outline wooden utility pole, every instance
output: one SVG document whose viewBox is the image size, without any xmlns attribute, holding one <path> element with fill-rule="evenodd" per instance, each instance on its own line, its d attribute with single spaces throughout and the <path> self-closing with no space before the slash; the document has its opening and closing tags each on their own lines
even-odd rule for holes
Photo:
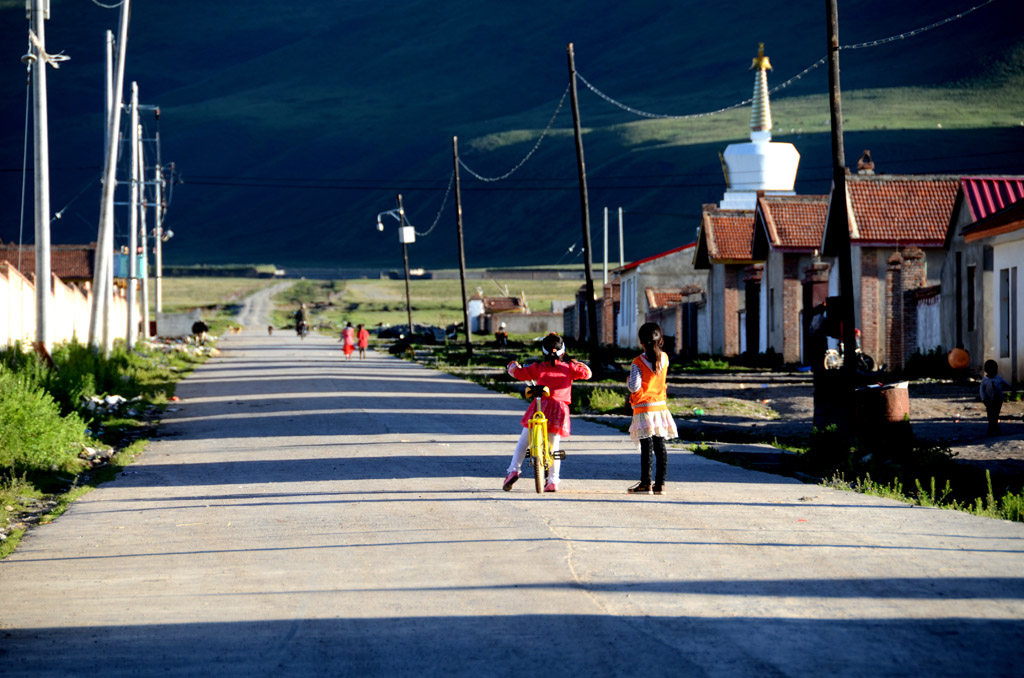
<svg viewBox="0 0 1024 678">
<path fill-rule="evenodd" d="M 460 173 L 457 136 L 453 136 L 453 151 L 454 183 L 456 204 L 458 251 L 462 299 L 467 357 L 472 357 L 471 329 L 468 308 L 468 300 L 466 284 L 466 273 L 463 232 Z"/>
<path fill-rule="evenodd" d="M 49 0 L 32 0 L 29 9 L 30 30 L 34 37 L 31 41 L 30 61 L 32 70 L 33 114 L 35 259 L 36 346 L 47 355 L 51 346 L 50 314 L 52 290 L 50 250 L 50 225 L 48 123 L 46 76 L 47 60 L 44 23 L 49 17 Z"/>
<path fill-rule="evenodd" d="M 130 0 L 122 0 L 116 68 L 116 76 L 108 76 L 108 82 L 113 82 L 113 93 L 107 97 L 109 102 L 101 200 L 95 265 L 94 270 L 93 303 L 91 308 L 89 338 L 90 345 L 101 348 L 104 355 L 110 355 L 113 334 L 110 322 L 111 298 L 113 293 L 112 278 L 114 192 L 116 185 L 116 166 L 123 94 L 123 87 L 130 4 Z"/>
<path fill-rule="evenodd" d="M 833 159 L 833 189 L 830 216 L 831 221 L 827 226 L 830 241 L 834 246 L 839 265 L 842 327 L 842 338 L 844 345 L 843 390 L 848 397 L 852 397 L 856 382 L 857 365 L 852 260 L 852 248 L 849 230 L 849 216 L 846 195 L 846 171 L 843 135 L 839 59 L 838 18 L 837 0 L 826 0 L 831 132 Z M 845 424 L 845 430 L 850 430 L 852 408 L 839 408 Z"/>
<path fill-rule="evenodd" d="M 584 157 L 577 91 L 577 81 L 574 60 L 574 46 L 570 42 L 567 49 L 570 78 L 570 91 L 577 159 L 581 204 L 583 244 L 585 256 L 586 296 L 587 325 L 588 329 L 588 343 L 592 359 L 598 346 L 596 309 L 596 299 L 594 287 L 592 265 L 592 255 L 588 200 Z"/>
<path fill-rule="evenodd" d="M 405 227 L 407 226 L 405 216 L 402 199 L 402 195 L 398 194 L 397 198 L 400 223 L 400 230 L 399 235 L 402 246 L 404 266 L 406 299 L 407 305 L 407 314 L 409 330 L 409 340 L 412 340 L 414 329 L 412 321 L 411 306 L 410 279 L 410 273 L 406 241 L 406 234 Z"/>
</svg>

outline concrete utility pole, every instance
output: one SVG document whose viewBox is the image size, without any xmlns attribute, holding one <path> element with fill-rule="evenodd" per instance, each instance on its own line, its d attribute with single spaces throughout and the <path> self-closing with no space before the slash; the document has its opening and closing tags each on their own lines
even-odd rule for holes
<svg viewBox="0 0 1024 678">
<path fill-rule="evenodd" d="M 594 289 L 592 265 L 592 253 L 586 176 L 577 92 L 577 83 L 573 44 L 569 43 L 567 50 L 570 79 L 570 91 L 578 169 L 582 218 L 582 228 L 586 283 L 588 334 L 588 342 L 592 359 L 598 345 L 596 311 L 596 298 Z"/>
<path fill-rule="evenodd" d="M 453 157 L 457 223 L 458 252 L 460 271 L 460 275 L 464 322 L 467 357 L 472 357 L 472 346 L 470 321 L 468 309 L 468 300 L 466 284 L 466 272 L 463 231 L 460 173 L 457 136 L 453 136 Z"/>
<path fill-rule="evenodd" d="M 155 190 L 155 252 L 155 312 L 158 314 L 162 313 L 162 252 L 163 232 L 162 227 L 164 207 L 163 200 L 163 175 L 161 163 L 160 135 L 158 129 L 155 135 L 156 145 Z M 157 109 L 157 119 L 159 119 L 159 109 Z"/>
<path fill-rule="evenodd" d="M 30 54 L 33 88 L 34 203 L 35 250 L 36 347 L 48 353 L 51 347 L 50 313 L 52 290 L 50 251 L 50 222 L 48 124 L 46 81 L 46 67 L 49 60 L 45 50 L 45 36 L 44 21 L 49 18 L 49 0 L 31 0 L 29 11 L 31 49 Z"/>
<path fill-rule="evenodd" d="M 118 54 L 115 76 L 108 72 L 107 81 L 112 84 L 112 91 L 107 94 L 108 107 L 106 140 L 96 257 L 94 269 L 93 298 L 90 320 L 89 345 L 102 349 L 103 355 L 109 355 L 113 341 L 113 331 L 111 325 L 111 311 L 114 229 L 113 225 L 114 195 L 116 184 L 116 165 L 121 114 L 130 0 L 122 0 L 118 44 Z"/>
<path fill-rule="evenodd" d="M 137 266 L 138 256 L 138 213 L 139 209 L 138 142 L 138 84 L 133 81 L 131 85 L 130 116 L 129 137 L 131 145 L 130 164 L 131 169 L 130 176 L 129 250 L 127 292 L 127 315 L 126 342 L 128 350 L 134 350 L 138 339 L 138 325 L 136 285 L 138 274 Z"/>
<path fill-rule="evenodd" d="M 150 337 L 149 295 L 148 261 L 147 214 L 146 185 L 145 176 L 145 154 L 143 144 L 143 126 L 139 123 L 137 133 L 139 189 L 140 196 L 139 205 L 139 219 L 140 249 L 142 253 L 141 289 L 142 305 L 142 337 L 148 341 Z"/>
<path fill-rule="evenodd" d="M 621 206 L 618 210 L 619 256 L 620 264 L 619 263 L 620 268 L 624 266 L 625 261 L 624 256 L 624 247 L 623 224 L 623 210 Z"/>
<path fill-rule="evenodd" d="M 603 215 L 603 284 L 607 286 L 608 280 L 608 240 L 609 242 L 608 233 L 608 208 L 604 206 Z"/>
</svg>

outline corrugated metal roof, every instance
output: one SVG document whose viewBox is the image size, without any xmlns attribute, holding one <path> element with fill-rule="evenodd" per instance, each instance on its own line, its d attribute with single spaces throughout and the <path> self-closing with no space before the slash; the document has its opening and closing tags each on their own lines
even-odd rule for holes
<svg viewBox="0 0 1024 678">
<path fill-rule="evenodd" d="M 1024 199 L 1024 177 L 1015 176 L 1011 177 L 964 177 L 960 182 L 971 217 L 974 222 L 981 220 L 1008 207 L 1018 201 Z"/>
</svg>

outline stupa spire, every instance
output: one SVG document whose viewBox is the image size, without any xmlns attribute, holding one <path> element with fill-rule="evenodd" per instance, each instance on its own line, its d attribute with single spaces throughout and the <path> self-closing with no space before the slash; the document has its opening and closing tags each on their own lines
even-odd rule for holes
<svg viewBox="0 0 1024 678">
<path fill-rule="evenodd" d="M 772 127 L 772 123 L 766 71 L 772 69 L 769 58 L 764 55 L 764 43 L 759 43 L 758 56 L 753 59 L 751 70 L 755 70 L 755 77 L 753 93 L 753 99 L 750 122 L 751 133 L 751 139 L 770 137 L 770 131 Z"/>
</svg>

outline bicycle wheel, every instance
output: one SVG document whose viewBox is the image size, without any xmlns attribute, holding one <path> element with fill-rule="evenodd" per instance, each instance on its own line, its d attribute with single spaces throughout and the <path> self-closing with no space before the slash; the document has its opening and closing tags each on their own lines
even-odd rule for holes
<svg viewBox="0 0 1024 678">
<path fill-rule="evenodd" d="M 874 361 L 872 357 L 868 355 L 863 353 L 858 353 L 858 364 L 861 370 L 866 372 L 870 372 L 874 370 Z"/>
<path fill-rule="evenodd" d="M 824 366 L 826 370 L 838 369 L 840 366 L 839 356 L 837 351 L 830 349 L 826 351 L 824 358 Z"/>
<path fill-rule="evenodd" d="M 543 493 L 544 487 L 544 446 L 546 442 L 544 432 L 541 426 L 534 425 L 531 429 L 531 440 L 530 449 L 531 459 L 533 466 L 535 482 L 535 488 L 538 493 Z"/>
</svg>

